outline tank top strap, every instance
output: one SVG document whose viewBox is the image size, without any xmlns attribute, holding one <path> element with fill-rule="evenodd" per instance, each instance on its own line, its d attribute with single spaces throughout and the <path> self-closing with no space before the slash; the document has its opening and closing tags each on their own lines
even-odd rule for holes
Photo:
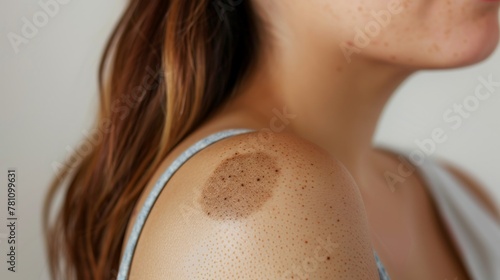
<svg viewBox="0 0 500 280">
<path fill-rule="evenodd" d="M 153 188 L 147 197 L 140 211 L 137 216 L 136 220 L 126 244 L 125 250 L 120 263 L 117 280 L 124 280 L 128 278 L 132 257 L 134 252 L 141 232 L 148 216 L 157 199 L 167 183 L 176 171 L 188 160 L 197 153 L 210 145 L 215 143 L 223 139 L 254 131 L 249 129 L 232 129 L 222 131 L 209 135 L 191 146 L 172 162 L 156 182 Z"/>
<path fill-rule="evenodd" d="M 467 187 L 462 181 L 435 160 L 430 160 L 424 162 L 420 167 L 421 173 L 427 183 L 427 187 L 430 192 L 439 215 L 458 248 L 459 255 L 471 279 L 500 279 L 500 268 L 498 264 L 500 257 L 500 224 L 496 218 L 486 209 L 481 201 Z"/>
</svg>

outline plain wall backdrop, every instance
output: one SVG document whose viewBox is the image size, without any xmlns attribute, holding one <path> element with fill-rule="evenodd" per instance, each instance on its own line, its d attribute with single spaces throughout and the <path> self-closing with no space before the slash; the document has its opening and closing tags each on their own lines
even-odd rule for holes
<svg viewBox="0 0 500 280">
<path fill-rule="evenodd" d="M 58 8 L 48 17 L 44 26 L 39 28 L 16 53 L 7 36 L 11 32 L 21 34 L 25 18 L 33 23 L 33 15 L 39 16 L 42 8 L 37 0 L 0 0 L 0 7 L 0 242 L 0 278 L 29 280 L 48 279 L 41 224 L 42 202 L 50 180 L 55 174 L 53 166 L 63 161 L 90 130 L 98 103 L 97 82 L 97 65 L 106 40 L 123 9 L 125 1 L 71 0 L 59 0 Z M 376 143 L 408 150 L 417 150 L 416 140 L 428 139 L 435 128 L 443 128 L 448 139 L 443 143 L 437 144 L 434 155 L 445 158 L 473 174 L 488 188 L 496 201 L 500 202 L 500 87 L 486 100 L 480 102 L 467 119 L 455 130 L 443 118 L 443 114 L 457 103 L 469 102 L 480 77 L 492 75 L 495 81 L 500 81 L 500 52 L 498 52 L 481 64 L 463 69 L 420 73 L 407 82 L 391 100 L 384 114 L 375 139 Z M 6 211 L 7 183 L 6 176 L 8 168 L 16 167 L 18 176 L 17 195 L 18 203 L 16 209 L 18 218 L 17 239 L 17 273 L 7 272 Z M 44 20 L 43 15 L 36 20 Z"/>
</svg>

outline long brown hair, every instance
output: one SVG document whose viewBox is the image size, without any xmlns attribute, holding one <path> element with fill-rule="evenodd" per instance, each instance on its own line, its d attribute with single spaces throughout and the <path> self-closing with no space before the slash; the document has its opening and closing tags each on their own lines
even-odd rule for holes
<svg viewBox="0 0 500 280">
<path fill-rule="evenodd" d="M 47 196 L 44 212 L 44 228 L 47 240 L 51 272 L 54 279 L 111 279 L 116 276 L 125 230 L 133 208 L 154 171 L 172 148 L 182 140 L 216 109 L 219 105 L 230 97 L 236 85 L 248 71 L 255 54 L 257 46 L 256 18 L 247 0 L 130 0 L 127 8 L 109 40 L 102 58 L 99 74 L 100 94 L 100 108 L 93 134 L 84 140 L 71 157 L 60 167 Z M 51 209 L 64 184 L 64 189 L 61 207 L 51 221 Z"/>
</svg>

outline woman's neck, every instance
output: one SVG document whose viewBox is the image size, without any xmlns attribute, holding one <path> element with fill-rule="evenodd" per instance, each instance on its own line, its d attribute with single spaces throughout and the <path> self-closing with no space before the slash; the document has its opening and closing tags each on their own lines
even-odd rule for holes
<svg viewBox="0 0 500 280">
<path fill-rule="evenodd" d="M 226 105 L 223 111 L 245 112 L 259 120 L 263 127 L 276 132 L 287 130 L 298 134 L 327 150 L 353 173 L 360 172 L 365 166 L 368 153 L 372 150 L 372 140 L 379 117 L 388 99 L 401 83 L 413 72 L 384 63 L 360 59 L 348 63 L 341 52 L 308 52 L 306 46 L 299 45 L 285 48 L 273 52 L 269 51 L 261 55 L 245 80 L 238 88 L 234 99 Z M 334 53 L 329 56 L 321 53 Z"/>
</svg>

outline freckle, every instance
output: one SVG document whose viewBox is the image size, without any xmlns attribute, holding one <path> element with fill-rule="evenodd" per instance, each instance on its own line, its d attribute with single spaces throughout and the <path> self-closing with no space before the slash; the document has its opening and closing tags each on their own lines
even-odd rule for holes
<svg viewBox="0 0 500 280">
<path fill-rule="evenodd" d="M 434 51 L 440 52 L 441 49 L 440 48 L 435 42 L 431 47 L 431 52 Z"/>
</svg>

